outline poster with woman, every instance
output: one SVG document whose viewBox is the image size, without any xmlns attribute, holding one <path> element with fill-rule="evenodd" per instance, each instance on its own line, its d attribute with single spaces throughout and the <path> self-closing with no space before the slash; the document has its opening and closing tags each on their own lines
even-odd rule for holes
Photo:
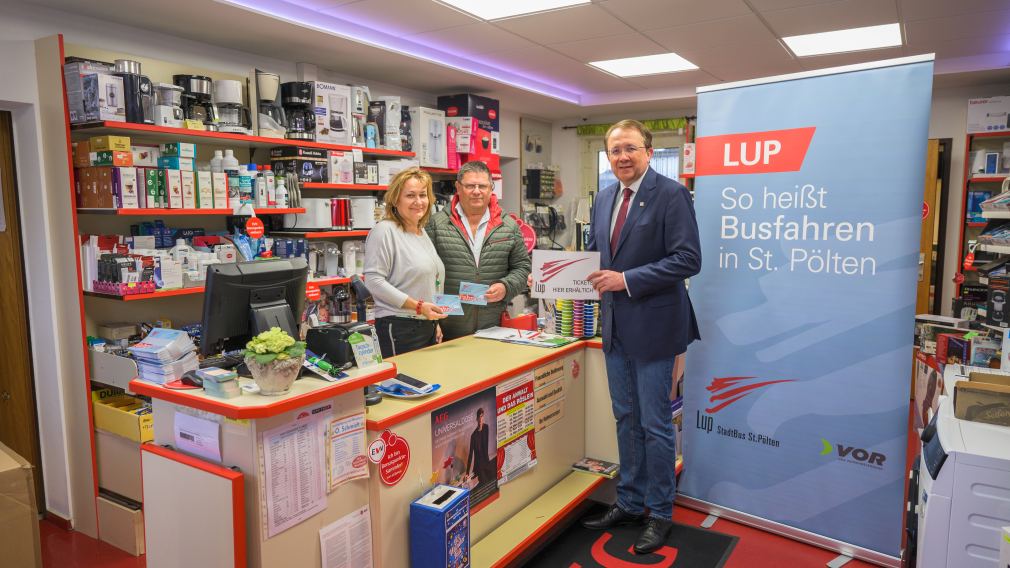
<svg viewBox="0 0 1010 568">
<path fill-rule="evenodd" d="M 497 472 L 496 391 L 493 387 L 439 409 L 431 414 L 433 483 L 441 483 L 471 489 L 470 500 L 471 514 L 479 509 L 481 503 L 498 494 Z"/>
</svg>

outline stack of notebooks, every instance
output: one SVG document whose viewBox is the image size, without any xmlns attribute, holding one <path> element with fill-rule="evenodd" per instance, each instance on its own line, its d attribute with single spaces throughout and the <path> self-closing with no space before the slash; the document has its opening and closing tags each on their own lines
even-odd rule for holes
<svg viewBox="0 0 1010 568">
<path fill-rule="evenodd" d="M 193 343 L 186 331 L 162 328 L 155 328 L 140 342 L 130 347 L 129 350 L 137 362 L 140 379 L 160 384 L 179 379 L 188 371 L 195 371 L 200 367 Z"/>
</svg>

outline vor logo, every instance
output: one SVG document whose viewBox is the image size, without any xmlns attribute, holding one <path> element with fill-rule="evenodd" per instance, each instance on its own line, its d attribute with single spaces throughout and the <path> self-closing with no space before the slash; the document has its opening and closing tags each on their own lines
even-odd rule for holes
<svg viewBox="0 0 1010 568">
<path fill-rule="evenodd" d="M 819 455 L 824 456 L 835 452 L 839 460 L 866 465 L 876 468 L 882 469 L 887 457 L 885 454 L 842 444 L 833 445 L 827 440 L 821 437 L 822 449 Z"/>
<path fill-rule="evenodd" d="M 746 376 L 742 377 L 729 377 L 713 378 L 712 382 L 706 388 L 711 394 L 709 401 L 713 406 L 705 409 L 706 414 L 714 414 L 726 407 L 759 389 L 776 383 L 793 382 L 793 380 L 772 380 L 753 382 L 747 382 L 757 378 Z"/>
</svg>

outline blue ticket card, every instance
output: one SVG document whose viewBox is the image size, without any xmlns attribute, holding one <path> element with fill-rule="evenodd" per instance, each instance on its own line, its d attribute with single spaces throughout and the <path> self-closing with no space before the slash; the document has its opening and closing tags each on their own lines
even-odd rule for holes
<svg viewBox="0 0 1010 568">
<path fill-rule="evenodd" d="M 440 307 L 445 315 L 464 315 L 460 297 L 456 295 L 436 294 L 434 297 L 433 303 Z"/>
<path fill-rule="evenodd" d="M 467 282 L 461 282 L 459 292 L 461 302 L 466 304 L 479 305 L 487 305 L 486 294 L 489 288 L 489 285 Z"/>
</svg>

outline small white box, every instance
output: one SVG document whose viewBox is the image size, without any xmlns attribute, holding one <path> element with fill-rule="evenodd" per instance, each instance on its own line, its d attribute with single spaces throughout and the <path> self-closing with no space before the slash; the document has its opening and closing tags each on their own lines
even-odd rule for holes
<svg viewBox="0 0 1010 568">
<path fill-rule="evenodd" d="M 167 207 L 171 209 L 179 209 L 184 207 L 183 200 L 183 194 L 181 170 L 166 169 L 165 172 L 167 203 Z"/>
<path fill-rule="evenodd" d="M 1010 95 L 993 97 L 969 99 L 967 113 L 967 133 L 1002 131 L 1010 129 Z"/>
<path fill-rule="evenodd" d="M 337 144 L 351 144 L 351 90 L 349 86 L 316 81 L 314 85 L 314 109 L 316 118 L 315 135 L 315 141 Z"/>
<path fill-rule="evenodd" d="M 212 181 L 212 172 L 206 171 L 199 171 L 197 174 L 197 194 L 198 200 L 197 205 L 199 209 L 214 209 L 214 195 Z"/>
<path fill-rule="evenodd" d="M 131 149 L 133 156 L 134 166 L 139 167 L 158 167 L 158 159 L 161 155 L 160 147 L 153 145 L 139 145 L 131 145 Z"/>
<path fill-rule="evenodd" d="M 184 170 L 180 172 L 182 189 L 183 203 L 183 208 L 190 209 L 196 209 L 196 179 L 195 172 Z"/>
<path fill-rule="evenodd" d="M 353 153 L 350 151 L 331 151 L 329 154 L 329 162 L 330 160 L 329 171 L 330 183 L 339 184 L 350 184 L 354 183 L 354 170 Z"/>
<path fill-rule="evenodd" d="M 421 166 L 441 168 L 447 168 L 447 149 L 445 115 L 444 111 L 423 107 L 412 106 L 410 110 L 413 147 Z"/>
<path fill-rule="evenodd" d="M 232 208 L 231 204 L 229 200 L 227 174 L 222 172 L 212 172 L 213 201 L 215 209 L 227 209 Z"/>
<path fill-rule="evenodd" d="M 386 149 L 398 151 L 402 150 L 400 134 L 400 126 L 402 114 L 401 98 L 398 96 L 383 96 L 376 99 L 385 103 L 384 146 Z"/>
</svg>

